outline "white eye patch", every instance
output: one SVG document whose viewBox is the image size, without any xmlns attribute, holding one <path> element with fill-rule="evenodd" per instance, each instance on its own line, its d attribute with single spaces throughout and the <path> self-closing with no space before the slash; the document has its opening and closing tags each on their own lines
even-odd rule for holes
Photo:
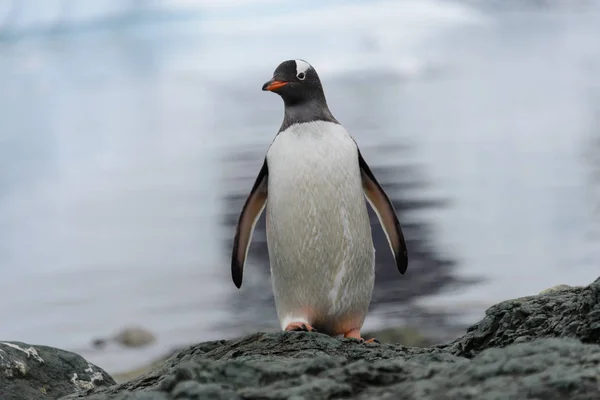
<svg viewBox="0 0 600 400">
<path fill-rule="evenodd" d="M 296 66 L 296 75 L 298 79 L 302 80 L 305 78 L 307 70 L 311 68 L 311 65 L 306 62 L 302 60 L 295 60 Z"/>
</svg>

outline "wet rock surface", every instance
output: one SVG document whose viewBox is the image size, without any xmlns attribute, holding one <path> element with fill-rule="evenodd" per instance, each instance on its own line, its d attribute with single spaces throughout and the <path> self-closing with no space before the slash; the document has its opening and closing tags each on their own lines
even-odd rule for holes
<svg viewBox="0 0 600 400">
<path fill-rule="evenodd" d="M 0 341 L 0 400 L 20 400 L 55 399 L 68 394 L 115 384 L 114 380 L 102 369 L 90 363 L 80 356 L 74 353 L 46 346 L 32 345 L 20 342 Z"/>
<path fill-rule="evenodd" d="M 152 372 L 123 384 L 68 395 L 62 399 L 121 400 L 215 399 L 334 399 L 341 398 L 374 399 L 593 399 L 600 398 L 600 322 L 599 301 L 600 283 L 600 278 L 590 286 L 547 291 L 543 294 L 504 302 L 490 308 L 483 320 L 470 328 L 466 335 L 448 344 L 422 348 L 388 344 L 362 344 L 349 339 L 338 339 L 315 333 L 292 332 L 256 333 L 236 340 L 206 342 L 181 350 Z"/>
</svg>

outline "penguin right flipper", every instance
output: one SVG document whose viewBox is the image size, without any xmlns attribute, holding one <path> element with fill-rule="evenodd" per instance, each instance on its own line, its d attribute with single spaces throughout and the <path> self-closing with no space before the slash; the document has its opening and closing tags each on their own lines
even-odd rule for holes
<svg viewBox="0 0 600 400">
<path fill-rule="evenodd" d="M 236 287 L 240 288 L 242 284 L 243 272 L 244 267 L 254 228 L 266 205 L 267 195 L 268 167 L 266 157 L 264 162 L 248 197 L 242 209 L 236 229 L 233 246 L 231 268 L 232 278 Z"/>
<path fill-rule="evenodd" d="M 370 204 L 377 215 L 385 233 L 396 262 L 397 268 L 402 275 L 406 272 L 408 264 L 407 249 L 402 230 L 393 205 L 383 189 L 380 185 L 362 156 L 359 149 L 358 155 L 364 192 Z"/>
</svg>

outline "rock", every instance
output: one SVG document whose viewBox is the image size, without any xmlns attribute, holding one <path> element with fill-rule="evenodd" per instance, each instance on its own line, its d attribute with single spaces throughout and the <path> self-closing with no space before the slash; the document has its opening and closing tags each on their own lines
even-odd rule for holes
<svg viewBox="0 0 600 400">
<path fill-rule="evenodd" d="M 104 347 L 109 342 L 115 342 L 125 347 L 137 348 L 146 346 L 155 342 L 156 338 L 152 333 L 145 329 L 137 326 L 125 328 L 112 337 L 104 339 L 100 338 L 94 339 L 92 343 L 93 346 L 99 348 Z"/>
<path fill-rule="evenodd" d="M 584 287 L 570 287 L 547 291 L 541 295 L 525 297 L 496 304 L 487 310 L 484 319 L 469 328 L 467 334 L 446 346 L 452 354 L 471 358 L 489 347 L 504 347 L 510 344 L 530 341 L 537 338 L 552 337 L 567 337 L 576 338 L 585 343 L 600 344 L 600 277 L 594 283 Z"/>
<path fill-rule="evenodd" d="M 591 400 L 600 398 L 600 279 L 588 286 L 551 291 L 545 294 L 504 302 L 490 308 L 483 320 L 469 329 L 466 335 L 448 344 L 423 348 L 386 344 L 363 344 L 351 339 L 337 339 L 319 333 L 291 332 L 257 333 L 236 340 L 204 342 L 184 349 L 167 359 L 162 366 L 140 377 L 124 383 L 86 393 L 79 392 L 65 396 L 61 400 L 163 400 L 186 399 L 270 400 L 285 399 L 397 399 L 410 400 L 495 399 Z"/>
<path fill-rule="evenodd" d="M 396 327 L 392 328 L 387 328 L 370 332 L 365 332 L 363 336 L 368 338 L 375 337 L 382 343 L 399 344 L 410 347 L 425 347 L 435 344 L 434 340 L 425 336 L 417 329 L 410 327 Z M 183 349 L 178 347 L 175 351 L 171 351 L 147 364 L 132 370 L 112 375 L 115 380 L 120 383 L 139 377 L 152 371 L 163 365 L 165 361 L 175 353 Z M 272 330 L 274 333 L 278 330 Z"/>
<path fill-rule="evenodd" d="M 157 369 L 163 365 L 165 361 L 175 354 L 184 348 L 178 348 L 174 350 L 169 352 L 146 364 L 132 370 L 111 375 L 117 383 L 125 382 L 149 373 Z"/>
<path fill-rule="evenodd" d="M 427 360 L 450 363 L 464 360 L 437 349 L 406 348 L 401 346 L 362 344 L 350 339 L 341 340 L 317 333 L 285 332 L 270 333 L 256 333 L 237 340 L 205 342 L 188 348 L 171 357 L 162 368 L 140 378 L 110 388 L 104 392 L 93 395 L 88 399 L 127 399 L 132 392 L 145 391 L 143 398 L 154 399 L 150 394 L 173 400 L 176 394 L 184 398 L 192 398 L 195 391 L 221 388 L 222 396 L 211 398 L 278 399 L 295 395 L 318 399 L 324 394 L 349 393 L 351 386 L 345 381 L 338 382 L 330 376 L 331 370 L 338 369 L 342 378 L 351 372 L 343 372 L 347 365 L 358 363 L 358 370 L 368 374 L 369 364 L 384 359 L 392 361 L 418 359 L 425 356 Z M 64 399 L 78 399 L 87 397 L 74 395 Z M 266 392 L 274 394 L 265 397 Z"/>
<path fill-rule="evenodd" d="M 83 394 L 67 396 L 63 399 L 115 400 L 214 399 L 321 399 L 340 398 L 373 399 L 429 399 L 433 400 L 454 399 L 597 399 L 600 394 L 600 346 L 583 344 L 575 339 L 541 339 L 509 346 L 503 349 L 490 349 L 482 352 L 471 360 L 448 353 L 438 348 L 421 349 L 390 345 L 360 344 L 348 339 L 340 340 L 316 333 L 282 332 L 256 334 L 232 341 L 209 342 L 190 347 L 169 359 L 163 368 L 136 380 L 109 388 L 87 397 Z"/>
<path fill-rule="evenodd" d="M 102 369 L 88 362 L 80 356 L 74 353 L 50 347 L 25 344 L 26 343 L 5 341 L 0 343 L 0 400 L 18 400 L 55 399 L 71 393 L 85 391 L 99 387 L 115 384 L 114 380 Z"/>
</svg>

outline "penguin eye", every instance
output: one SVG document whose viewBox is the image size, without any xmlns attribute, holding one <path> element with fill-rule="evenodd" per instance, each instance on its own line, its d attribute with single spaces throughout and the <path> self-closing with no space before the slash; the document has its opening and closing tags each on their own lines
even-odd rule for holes
<svg viewBox="0 0 600 400">
<path fill-rule="evenodd" d="M 304 72 L 299 72 L 301 73 L 297 74 L 297 78 L 300 80 L 304 80 L 305 78 L 306 77 Z"/>
</svg>

